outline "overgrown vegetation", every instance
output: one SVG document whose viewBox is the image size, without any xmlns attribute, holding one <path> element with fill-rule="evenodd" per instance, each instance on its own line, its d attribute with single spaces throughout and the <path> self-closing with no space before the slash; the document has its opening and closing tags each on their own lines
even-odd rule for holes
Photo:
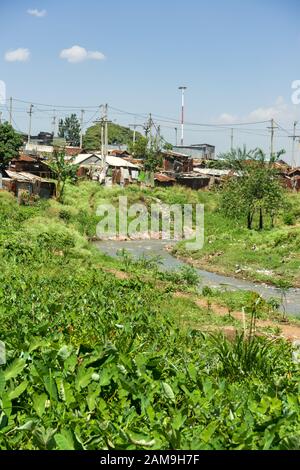
<svg viewBox="0 0 300 470">
<path fill-rule="evenodd" d="M 239 337 L 234 344 L 221 335 L 217 344 L 210 336 L 183 322 L 179 315 L 190 310 L 193 315 L 208 319 L 214 317 L 209 308 L 205 311 L 195 308 L 189 300 L 174 296 L 174 289 L 185 290 L 184 282 L 176 282 L 163 276 L 159 279 L 156 260 L 136 262 L 111 259 L 89 246 L 85 235 L 92 236 L 98 218 L 92 217 L 98 202 L 104 199 L 116 200 L 122 189 L 104 189 L 91 182 L 74 187 L 67 185 L 64 206 L 55 201 L 39 201 L 33 206 L 18 206 L 12 195 L 0 191 L 0 298 L 1 340 L 5 342 L 7 351 L 7 364 L 0 366 L 0 449 L 290 449 L 299 449 L 300 411 L 298 396 L 299 382 L 299 365 L 292 360 L 292 347 L 284 341 L 267 342 L 262 337 L 249 349 Z M 211 209 L 216 204 L 214 196 L 174 188 L 142 194 L 144 198 L 158 197 L 166 201 L 197 200 L 206 198 Z M 188 284 L 196 282 L 192 270 L 177 274 Z M 139 189 L 127 189 L 128 200 L 134 201 L 143 197 Z M 127 276 L 116 276 L 118 270 Z"/>
</svg>

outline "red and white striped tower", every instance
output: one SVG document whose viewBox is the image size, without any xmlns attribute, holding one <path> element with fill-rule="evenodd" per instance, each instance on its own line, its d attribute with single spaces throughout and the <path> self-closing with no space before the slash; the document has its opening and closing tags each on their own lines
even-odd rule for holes
<svg viewBox="0 0 300 470">
<path fill-rule="evenodd" d="M 181 129 L 181 146 L 183 146 L 184 140 L 184 96 L 185 90 L 188 88 L 185 86 L 181 86 L 177 88 L 182 91 L 181 92 Z"/>
</svg>

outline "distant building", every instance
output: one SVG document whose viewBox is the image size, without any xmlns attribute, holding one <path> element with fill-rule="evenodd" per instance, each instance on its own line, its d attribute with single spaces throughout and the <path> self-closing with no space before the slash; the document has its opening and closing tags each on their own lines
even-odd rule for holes
<svg viewBox="0 0 300 470">
<path fill-rule="evenodd" d="M 192 158 L 197 160 L 198 159 L 203 159 L 210 160 L 215 159 L 215 146 L 208 144 L 193 144 L 189 146 L 174 146 L 172 150 L 177 151 L 188 155 Z"/>
<path fill-rule="evenodd" d="M 52 145 L 53 137 L 54 137 L 53 133 L 45 132 L 39 132 L 39 134 L 35 136 L 30 136 L 30 141 L 36 145 Z M 25 143 L 26 143 L 28 138 L 27 134 L 22 134 L 24 144 Z"/>
</svg>

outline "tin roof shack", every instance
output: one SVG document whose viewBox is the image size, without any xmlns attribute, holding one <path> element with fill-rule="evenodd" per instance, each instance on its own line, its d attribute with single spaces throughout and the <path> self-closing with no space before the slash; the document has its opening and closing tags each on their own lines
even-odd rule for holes
<svg viewBox="0 0 300 470">
<path fill-rule="evenodd" d="M 42 178 L 46 178 L 50 179 L 55 178 L 55 174 L 53 172 L 47 164 L 47 163 L 40 158 L 23 154 L 22 154 L 17 158 L 13 159 L 10 163 L 9 168 L 10 171 L 19 172 L 24 172 L 33 174 Z"/>
<path fill-rule="evenodd" d="M 164 171 L 172 172 L 176 173 L 180 173 L 192 171 L 193 167 L 193 162 L 189 155 L 177 152 L 170 150 L 165 150 L 161 152 L 162 158 L 162 166 Z"/>
<path fill-rule="evenodd" d="M 4 170 L 8 178 L 3 178 L 3 188 L 13 192 L 18 198 L 21 191 L 28 191 L 30 198 L 32 195 L 36 195 L 42 198 L 48 199 L 56 195 L 56 187 L 54 182 L 51 182 L 40 177 L 29 173 L 23 172 L 17 172 L 8 170 Z"/>
<path fill-rule="evenodd" d="M 211 186 L 215 184 L 219 184 L 227 178 L 235 177 L 239 177 L 240 175 L 239 173 L 229 169 L 225 170 L 225 169 L 203 168 L 199 167 L 195 167 L 194 170 L 197 174 L 202 176 L 209 177 L 210 181 L 209 182 L 209 186 Z"/>
<path fill-rule="evenodd" d="M 109 155 L 118 157 L 122 158 L 126 158 L 131 156 L 129 152 L 127 150 L 117 149 L 112 149 L 114 150 L 109 150 Z"/>
<path fill-rule="evenodd" d="M 161 173 L 155 173 L 154 177 L 154 181 L 156 186 L 165 187 L 173 186 L 176 182 L 176 179 L 168 175 Z"/>
<path fill-rule="evenodd" d="M 215 147 L 214 145 L 206 144 L 193 144 L 189 146 L 180 146 L 178 145 L 173 147 L 173 150 L 176 151 L 186 154 L 192 158 L 196 160 L 211 160 L 215 159 Z"/>
<path fill-rule="evenodd" d="M 208 187 L 210 183 L 210 177 L 208 176 L 202 176 L 195 172 L 190 172 L 186 173 L 181 173 L 176 175 L 176 180 L 178 184 L 188 187 L 195 190 L 203 189 Z"/>
<path fill-rule="evenodd" d="M 289 188 L 295 191 L 300 191 L 300 167 L 296 167 L 298 168 L 295 168 L 286 173 L 285 178 L 285 185 Z"/>
<path fill-rule="evenodd" d="M 127 160 L 109 154 L 106 158 L 107 171 L 106 175 L 110 184 L 126 184 L 138 180 L 140 168 L 138 165 L 134 164 Z M 100 180 L 102 171 L 103 162 L 103 158 L 101 154 L 91 153 L 93 154 L 81 154 L 76 157 L 72 163 L 79 165 L 78 176 L 87 176 L 93 179 Z"/>
</svg>

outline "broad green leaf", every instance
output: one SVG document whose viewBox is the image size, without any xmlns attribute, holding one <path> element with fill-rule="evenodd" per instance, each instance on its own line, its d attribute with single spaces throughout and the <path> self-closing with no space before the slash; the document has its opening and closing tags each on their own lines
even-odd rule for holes
<svg viewBox="0 0 300 470">
<path fill-rule="evenodd" d="M 173 391 L 170 385 L 165 382 L 162 382 L 162 386 L 163 390 L 165 396 L 172 401 L 175 401 L 175 396 Z"/>
<path fill-rule="evenodd" d="M 18 358 L 19 359 L 15 359 L 4 371 L 5 380 L 7 381 L 15 377 L 21 373 L 25 367 L 26 363 L 25 363 L 24 359 Z"/>
<path fill-rule="evenodd" d="M 3 372 L 1 370 L 0 373 L 0 398 L 1 398 L 5 388 L 5 376 Z"/>
<path fill-rule="evenodd" d="M 91 368 L 87 370 L 82 366 L 78 368 L 78 370 L 75 381 L 75 386 L 77 390 L 80 390 L 81 388 L 85 388 L 90 382 L 92 380 L 92 376 L 94 372 L 95 371 Z"/>
<path fill-rule="evenodd" d="M 11 400 L 10 400 L 7 392 L 4 392 L 2 396 L 2 408 L 5 414 L 9 417 L 11 413 L 12 409 L 12 405 Z"/>
<path fill-rule="evenodd" d="M 33 407 L 39 417 L 40 417 L 44 414 L 45 410 L 45 406 L 47 398 L 47 395 L 44 393 L 40 395 L 38 394 L 34 394 L 32 398 L 33 402 Z"/>
<path fill-rule="evenodd" d="M 28 382 L 29 381 L 25 380 L 13 390 L 9 391 L 8 394 L 9 399 L 12 400 L 20 396 L 25 390 L 27 388 Z"/>
<path fill-rule="evenodd" d="M 30 353 L 35 350 L 39 348 L 45 344 L 46 344 L 45 340 L 41 339 L 43 338 L 36 337 L 34 338 L 33 338 L 29 346 L 28 352 Z"/>
<path fill-rule="evenodd" d="M 60 450 L 75 450 L 73 436 L 71 431 L 64 429 L 59 433 L 54 436 L 55 441 L 57 445 Z"/>
<path fill-rule="evenodd" d="M 215 421 L 213 421 L 201 432 L 200 437 L 205 443 L 208 443 L 218 426 L 218 423 Z"/>
<path fill-rule="evenodd" d="M 34 423 L 36 423 L 32 420 L 27 421 L 25 424 L 24 424 L 18 427 L 17 429 L 20 430 L 32 430 L 34 426 Z"/>
<path fill-rule="evenodd" d="M 57 400 L 58 398 L 57 389 L 56 384 L 53 377 L 50 375 L 48 375 L 43 377 L 43 380 L 45 388 L 48 393 L 51 400 Z"/>
<path fill-rule="evenodd" d="M 88 407 L 90 411 L 94 411 L 96 404 L 96 400 L 100 393 L 100 387 L 93 392 L 89 392 L 87 397 L 87 401 Z"/>
</svg>

